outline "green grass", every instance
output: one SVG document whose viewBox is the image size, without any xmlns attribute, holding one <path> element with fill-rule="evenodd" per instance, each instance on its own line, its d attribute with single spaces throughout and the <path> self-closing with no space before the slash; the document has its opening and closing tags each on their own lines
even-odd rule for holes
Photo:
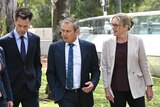
<svg viewBox="0 0 160 107">
<path fill-rule="evenodd" d="M 158 56 L 148 56 L 147 59 L 148 57 L 148 61 L 151 73 L 152 73 L 152 75 L 156 76 L 160 76 L 160 71 L 159 73 L 160 69 L 160 57 Z"/>
<path fill-rule="evenodd" d="M 95 101 L 94 107 L 110 107 L 109 104 L 109 103 L 105 98 L 104 90 L 103 89 L 102 80 L 100 80 L 98 85 L 94 93 L 94 101 L 95 99 L 94 103 Z M 44 99 L 48 97 L 47 96 L 45 93 L 45 90 L 47 82 L 46 79 L 45 70 L 43 70 L 42 79 L 42 85 L 40 89 L 40 107 L 58 107 L 58 105 L 56 104 L 54 104 L 54 102 L 50 100 L 45 101 Z M 153 77 L 154 84 L 153 88 L 154 92 L 154 97 L 152 101 L 148 102 L 146 102 L 147 106 L 148 107 L 160 107 L 160 88 L 159 90 L 160 86 L 160 78 Z"/>
<path fill-rule="evenodd" d="M 45 71 L 47 70 L 43 69 L 42 76 L 42 84 L 40 88 L 39 94 L 40 100 L 40 107 L 58 107 L 57 103 L 56 105 L 52 100 L 48 100 L 44 99 L 47 98 L 47 94 L 45 94 L 47 81 L 46 78 Z"/>
</svg>

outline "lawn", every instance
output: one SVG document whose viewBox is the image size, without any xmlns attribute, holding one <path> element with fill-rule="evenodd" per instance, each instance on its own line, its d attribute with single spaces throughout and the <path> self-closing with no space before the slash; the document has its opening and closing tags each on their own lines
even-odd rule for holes
<svg viewBox="0 0 160 107">
<path fill-rule="evenodd" d="M 94 93 L 95 103 L 94 107 L 110 107 L 108 102 L 105 98 L 105 96 L 103 88 L 102 82 L 101 79 Z M 54 102 L 50 100 L 48 100 L 44 99 L 48 96 L 45 93 L 46 84 L 47 84 L 45 72 L 45 70 L 43 70 L 42 79 L 42 85 L 40 89 L 40 107 L 58 107 L 56 103 L 55 105 Z M 160 78 L 153 77 L 154 85 L 153 87 L 154 91 L 154 97 L 152 101 L 148 102 L 146 102 L 147 106 L 148 107 L 160 107 L 160 88 L 159 90 L 160 86 Z"/>
</svg>

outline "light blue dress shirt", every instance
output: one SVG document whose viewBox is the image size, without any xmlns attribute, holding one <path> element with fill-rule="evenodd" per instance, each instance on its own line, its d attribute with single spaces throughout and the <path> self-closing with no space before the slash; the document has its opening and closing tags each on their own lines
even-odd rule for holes
<svg viewBox="0 0 160 107">
<path fill-rule="evenodd" d="M 16 41 L 19 51 L 20 53 L 21 51 L 21 39 L 19 35 L 16 30 L 17 29 L 14 29 L 14 33 Z M 24 40 L 26 52 L 27 55 L 28 45 L 28 39 L 27 32 L 22 36 L 24 36 Z"/>
</svg>

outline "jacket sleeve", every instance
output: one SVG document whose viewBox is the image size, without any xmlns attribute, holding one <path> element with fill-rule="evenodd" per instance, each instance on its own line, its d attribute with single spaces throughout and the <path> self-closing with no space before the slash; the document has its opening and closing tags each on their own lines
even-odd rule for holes
<svg viewBox="0 0 160 107">
<path fill-rule="evenodd" d="M 2 73 L 1 75 L 4 86 L 7 96 L 7 101 L 13 101 L 13 97 L 11 88 L 8 74 L 6 66 L 5 55 L 2 47 L 0 47 L 0 55 L 1 53 L 0 57 L 1 61 L 0 59 L 2 66 L 1 74 Z"/>
</svg>

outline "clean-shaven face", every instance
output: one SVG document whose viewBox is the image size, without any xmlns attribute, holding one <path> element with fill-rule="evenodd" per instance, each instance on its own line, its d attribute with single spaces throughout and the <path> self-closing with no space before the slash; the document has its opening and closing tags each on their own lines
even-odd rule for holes
<svg viewBox="0 0 160 107">
<path fill-rule="evenodd" d="M 27 31 L 30 24 L 29 18 L 25 19 L 23 19 L 19 17 L 18 17 L 17 21 L 16 19 L 14 23 L 15 25 L 16 31 L 18 32 L 19 36 L 23 36 L 26 32 Z"/>
<path fill-rule="evenodd" d="M 66 23 L 62 23 L 61 26 L 61 35 L 64 41 L 68 43 L 73 43 L 77 38 L 78 33 L 79 35 L 79 29 L 75 30 L 74 31 L 73 24 L 72 22 L 68 22 Z"/>
</svg>

